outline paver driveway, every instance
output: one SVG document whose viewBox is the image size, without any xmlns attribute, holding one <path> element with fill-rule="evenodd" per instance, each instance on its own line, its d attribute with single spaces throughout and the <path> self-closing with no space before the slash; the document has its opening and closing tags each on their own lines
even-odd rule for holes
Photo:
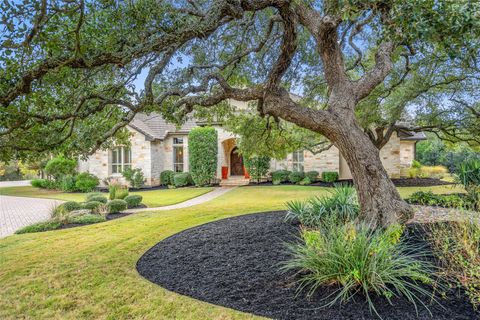
<svg viewBox="0 0 480 320">
<path fill-rule="evenodd" d="M 55 205 L 62 203 L 62 201 L 56 200 L 7 196 L 0 196 L 0 238 L 13 234 L 18 229 L 25 226 L 49 219 L 50 211 Z"/>
</svg>

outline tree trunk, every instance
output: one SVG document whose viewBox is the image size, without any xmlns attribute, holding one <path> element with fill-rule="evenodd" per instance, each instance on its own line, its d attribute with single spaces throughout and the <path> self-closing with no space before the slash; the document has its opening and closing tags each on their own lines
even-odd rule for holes
<svg viewBox="0 0 480 320">
<path fill-rule="evenodd" d="M 413 217 L 413 210 L 400 196 L 396 188 L 390 179 L 381 161 L 379 151 L 355 121 L 343 121 L 337 128 L 337 132 L 333 133 L 332 140 L 344 157 L 351 171 L 355 187 L 358 194 L 361 210 L 362 220 L 374 227 L 381 226 L 385 227 L 393 223 L 404 223 Z"/>
</svg>

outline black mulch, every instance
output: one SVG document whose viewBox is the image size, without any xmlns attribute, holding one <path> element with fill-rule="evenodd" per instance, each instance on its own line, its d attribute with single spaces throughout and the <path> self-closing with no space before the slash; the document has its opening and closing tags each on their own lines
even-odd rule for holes
<svg viewBox="0 0 480 320">
<path fill-rule="evenodd" d="M 398 179 L 391 179 L 395 186 L 400 187 L 416 187 L 416 186 L 420 187 L 431 186 L 447 185 L 451 185 L 454 183 L 445 181 L 439 179 L 427 178 L 402 178 Z M 340 181 L 333 183 L 319 181 L 305 186 L 309 186 L 332 187 L 338 183 L 353 185 L 353 180 L 340 180 Z M 249 186 L 271 186 L 273 185 L 271 181 L 261 182 L 260 183 L 250 182 Z M 296 185 L 287 181 L 286 183 L 282 183 L 282 185 Z"/>
<path fill-rule="evenodd" d="M 295 241 L 299 227 L 283 222 L 284 212 L 274 212 L 248 215 L 216 221 L 181 232 L 160 242 L 143 255 L 137 263 L 137 269 L 142 276 L 155 283 L 172 291 L 204 301 L 246 312 L 277 319 L 379 319 L 371 314 L 364 299 L 360 296 L 350 303 L 321 309 L 321 298 L 325 298 L 335 290 L 330 287 L 320 288 L 315 296 L 309 300 L 303 293 L 296 295 L 295 277 L 293 273 L 283 274 L 279 271 L 279 264 L 290 256 L 285 252 L 285 242 Z M 443 308 L 437 304 L 429 305 L 432 317 L 425 308 L 419 306 L 418 317 L 414 307 L 403 298 L 395 298 L 393 307 L 384 299 L 377 296 L 373 300 L 383 319 L 480 319 L 480 313 L 475 312 L 464 295 L 450 293 L 447 299 L 441 301 Z"/>
</svg>

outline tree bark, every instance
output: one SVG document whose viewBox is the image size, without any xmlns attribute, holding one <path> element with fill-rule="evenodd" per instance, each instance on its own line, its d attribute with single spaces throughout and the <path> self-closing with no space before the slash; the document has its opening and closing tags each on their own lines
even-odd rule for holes
<svg viewBox="0 0 480 320">
<path fill-rule="evenodd" d="M 355 121 L 342 121 L 336 129 L 331 138 L 334 144 L 339 150 L 345 159 L 350 169 L 359 199 L 362 220 L 373 227 L 385 227 L 394 223 L 405 223 L 413 217 L 413 210 L 400 196 L 396 188 L 387 173 L 381 161 L 379 151 Z"/>
<path fill-rule="evenodd" d="M 361 219 L 373 227 L 385 227 L 393 223 L 406 223 L 412 216 L 413 212 L 410 206 L 402 199 L 383 166 L 380 157 L 379 150 L 357 123 L 353 109 L 347 106 L 353 102 L 348 100 L 348 94 L 338 95 L 342 99 L 332 103 L 333 107 L 329 110 L 315 110 L 297 105 L 284 89 L 277 92 L 272 92 L 264 98 L 264 112 L 273 116 L 277 116 L 285 120 L 319 133 L 323 135 L 335 145 L 344 157 L 351 171 L 355 187 L 358 194 L 361 212 Z"/>
</svg>

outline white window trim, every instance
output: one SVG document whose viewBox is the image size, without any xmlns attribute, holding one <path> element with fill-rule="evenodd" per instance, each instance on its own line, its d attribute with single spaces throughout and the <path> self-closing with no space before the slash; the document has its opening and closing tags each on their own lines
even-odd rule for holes
<svg viewBox="0 0 480 320">
<path fill-rule="evenodd" d="M 183 137 L 173 137 L 172 141 L 173 159 L 173 171 L 176 172 L 184 172 L 185 170 L 185 158 L 184 160 L 185 154 L 185 148 L 184 144 L 185 138 Z M 181 147 L 182 149 L 182 162 L 176 162 L 176 148 L 178 148 Z M 181 171 L 177 171 L 176 168 L 177 165 L 181 165 L 182 170 Z M 182 139 L 182 143 L 175 143 L 175 139 Z"/>
<path fill-rule="evenodd" d="M 292 153 L 292 170 L 295 171 L 304 171 L 304 150 L 299 150 Z M 295 160 L 294 154 L 297 154 L 297 160 Z M 300 155 L 302 160 L 298 160 Z M 301 168 L 301 170 L 298 170 L 299 165 Z M 297 169 L 294 168 L 297 167 Z"/>
<path fill-rule="evenodd" d="M 118 146 L 120 147 L 116 147 L 110 151 L 111 160 L 110 162 L 111 174 L 115 176 L 121 176 L 126 166 L 128 166 L 132 167 L 132 153 L 131 148 L 126 147 L 122 146 Z M 130 155 L 130 162 L 126 163 L 124 157 L 126 148 L 129 151 Z M 118 162 L 113 163 L 113 152 L 117 150 L 121 151 L 117 153 L 117 160 Z M 114 170 L 113 171 L 114 166 L 119 166 L 120 170 L 117 172 L 113 172 Z"/>
</svg>

